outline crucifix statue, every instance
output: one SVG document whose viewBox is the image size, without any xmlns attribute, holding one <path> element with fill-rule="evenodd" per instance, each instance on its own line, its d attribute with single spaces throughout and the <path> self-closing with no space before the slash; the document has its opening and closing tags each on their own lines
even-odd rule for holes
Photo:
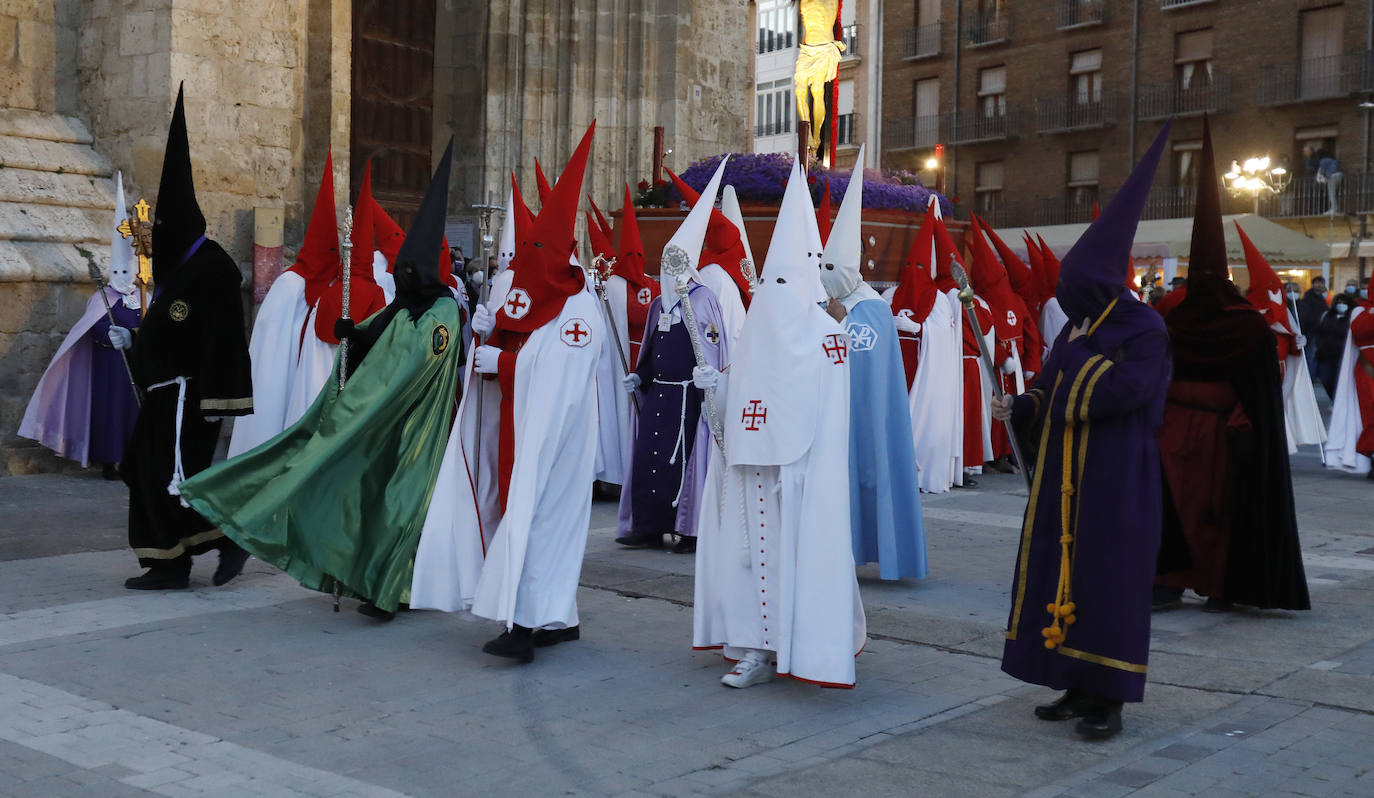
<svg viewBox="0 0 1374 798">
<path fill-rule="evenodd" d="M 840 0 L 801 0 L 800 7 L 804 38 L 801 44 L 794 76 L 794 82 L 799 121 L 808 122 L 813 138 L 807 145 L 813 152 L 817 149 L 818 134 L 826 118 L 824 84 L 836 78 L 845 47 L 843 43 L 834 39 L 834 28 L 839 10 Z"/>
</svg>

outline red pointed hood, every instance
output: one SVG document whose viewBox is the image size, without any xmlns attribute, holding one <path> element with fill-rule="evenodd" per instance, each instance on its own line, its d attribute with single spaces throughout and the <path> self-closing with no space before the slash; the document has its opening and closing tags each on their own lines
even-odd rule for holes
<svg viewBox="0 0 1374 798">
<path fill-rule="evenodd" d="M 1037 236 L 1038 243 L 1041 251 L 1044 265 L 1044 282 L 1045 301 L 1056 296 L 1061 262 L 1041 236 Z"/>
<path fill-rule="evenodd" d="M 998 337 L 1005 341 L 1018 340 L 1022 332 L 1020 308 L 1005 271 L 983 234 L 984 225 L 977 216 L 973 216 L 969 233 L 972 264 L 970 279 L 977 294 L 989 304 Z"/>
<path fill-rule="evenodd" d="M 593 217 L 589 211 L 584 213 L 587 224 L 589 244 L 594 256 L 599 256 L 605 259 L 610 260 L 617 257 L 614 247 L 609 237 L 604 230 Z"/>
<path fill-rule="evenodd" d="M 1270 318 L 1271 323 L 1278 323 L 1290 332 L 1295 332 L 1295 327 L 1284 297 L 1284 283 L 1236 220 L 1235 225 L 1240 237 L 1246 260 L 1250 281 L 1246 294 L 1246 299 Z"/>
<path fill-rule="evenodd" d="M 742 237 L 742 232 L 718 209 L 713 208 L 709 220 L 698 267 L 714 263 L 720 266 L 737 286 L 744 306 L 748 308 L 751 298 L 751 287 L 740 266 L 741 261 L 747 257 Z M 667 173 L 690 207 L 694 207 L 700 198 L 700 194 L 673 172 L 665 167 Z"/>
<path fill-rule="evenodd" d="M 298 252 L 296 262 L 288 270 L 300 275 L 305 281 L 305 300 L 308 306 L 314 307 L 328 286 L 338 275 L 341 267 L 340 259 L 331 152 L 328 156 L 302 246 Z"/>
<path fill-rule="evenodd" d="M 496 329 L 530 333 L 558 317 L 567 299 L 583 290 L 585 280 L 584 271 L 568 263 L 575 247 L 574 232 L 578 202 L 595 129 L 593 120 L 534 220 L 527 233 L 517 241 L 512 286 L 496 318 Z"/>
<path fill-rule="evenodd" d="M 521 241 L 526 240 L 533 225 L 533 215 L 524 201 L 522 193 L 512 171 L 511 179 L 514 219 L 514 241 L 511 245 L 512 253 Z M 513 269 L 515 265 L 513 253 L 511 259 L 506 268 Z"/>
<path fill-rule="evenodd" d="M 951 258 L 961 266 L 966 268 L 962 257 L 954 243 L 942 219 L 935 218 L 933 231 L 936 255 L 934 284 L 941 293 L 951 290 L 958 290 L 958 286 L 953 277 L 950 267 Z"/>
<path fill-rule="evenodd" d="M 816 210 L 817 223 L 823 245 L 828 241 L 832 226 L 832 204 L 829 178 L 825 178 L 819 204 Z"/>
<path fill-rule="evenodd" d="M 919 323 L 923 323 L 929 314 L 939 293 L 931 274 L 931 259 L 937 221 L 933 206 L 928 206 L 921 226 L 900 274 L 898 286 L 893 296 L 892 306 L 894 315 L 904 315 Z"/>
<path fill-rule="evenodd" d="M 1016 254 L 995 231 L 985 221 L 983 225 L 984 231 L 998 255 L 1007 273 L 1012 290 L 1029 306 L 1039 303 L 1038 289 L 1035 285 L 1035 279 L 1030 267 L 1016 255 Z"/>
<path fill-rule="evenodd" d="M 372 270 L 373 254 L 376 248 L 375 221 L 375 203 L 371 190 L 371 165 L 370 159 L 366 162 L 357 200 L 355 206 L 351 239 L 352 248 L 350 256 L 352 273 L 356 274 L 365 271 L 368 279 L 372 281 Z"/>
<path fill-rule="evenodd" d="M 372 271 L 375 209 L 376 204 L 371 192 L 370 160 L 364 171 L 353 221 L 354 225 L 351 237 L 349 301 L 350 319 L 360 322 L 385 306 L 385 295 L 375 282 Z M 334 333 L 334 322 L 342 317 L 342 262 L 333 278 L 321 294 L 315 307 L 314 333 L 320 341 L 337 345 L 339 340 Z"/>
<path fill-rule="evenodd" d="M 552 189 L 547 179 L 537 158 L 535 160 L 535 173 L 538 196 L 540 200 L 541 208 L 549 202 L 552 194 Z"/>
<path fill-rule="evenodd" d="M 587 199 L 592 211 L 595 216 L 596 222 L 601 232 L 608 241 L 614 241 L 613 228 L 592 198 L 588 195 Z"/>
<path fill-rule="evenodd" d="M 376 249 L 382 252 L 387 262 L 387 272 L 392 274 L 396 261 L 396 257 L 399 253 L 405 238 L 405 232 L 373 198 L 372 216 L 375 234 L 375 241 Z"/>
<path fill-rule="evenodd" d="M 661 289 L 660 282 L 646 275 L 645 268 L 646 262 L 630 189 L 628 182 L 625 187 L 620 228 L 620 238 L 615 273 L 625 279 L 632 287 L 631 291 L 640 297 L 644 296 L 640 293 L 643 289 L 648 289 L 652 298 L 660 295 Z"/>
</svg>

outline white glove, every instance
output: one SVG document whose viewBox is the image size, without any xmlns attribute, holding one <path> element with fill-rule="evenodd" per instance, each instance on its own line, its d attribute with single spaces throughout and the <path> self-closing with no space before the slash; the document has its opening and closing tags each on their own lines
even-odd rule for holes
<svg viewBox="0 0 1374 798">
<path fill-rule="evenodd" d="M 709 366 L 698 366 L 693 369 L 693 383 L 695 387 L 703 390 L 717 387 L 720 376 L 720 372 L 714 368 Z"/>
<path fill-rule="evenodd" d="M 112 346 L 118 349 L 125 350 L 131 349 L 132 343 L 132 333 L 127 329 L 120 326 L 112 325 L 109 329 L 107 335 Z"/>
<path fill-rule="evenodd" d="M 913 335 L 921 333 L 921 324 L 916 322 L 908 316 L 902 315 L 893 316 L 896 329 L 900 332 Z"/>
<path fill-rule="evenodd" d="M 1307 341 L 1306 337 L 1300 333 L 1295 335 L 1295 340 L 1297 347 L 1301 349 L 1305 349 Z"/>
<path fill-rule="evenodd" d="M 474 311 L 471 323 L 472 329 L 480 336 L 484 338 L 488 337 L 494 328 L 495 322 L 494 316 L 488 308 L 484 305 L 479 303 Z"/>
<path fill-rule="evenodd" d="M 474 355 L 474 369 L 477 373 L 486 374 L 497 374 L 500 356 L 503 351 L 497 347 L 489 345 L 483 345 L 476 348 Z"/>
<path fill-rule="evenodd" d="M 622 378 L 622 386 L 627 394 L 632 394 L 639 388 L 642 382 L 640 376 L 636 373 L 631 373 Z"/>
<path fill-rule="evenodd" d="M 1014 359 L 1009 357 L 1002 363 L 1001 368 L 1002 373 L 1008 375 L 1014 374 L 1016 370 L 1016 363 Z"/>
</svg>

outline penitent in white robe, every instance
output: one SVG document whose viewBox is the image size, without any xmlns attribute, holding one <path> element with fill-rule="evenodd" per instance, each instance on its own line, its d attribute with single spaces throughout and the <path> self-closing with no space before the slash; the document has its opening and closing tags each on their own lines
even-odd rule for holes
<svg viewBox="0 0 1374 798">
<path fill-rule="evenodd" d="M 1040 318 L 1040 328 L 1045 348 L 1042 361 L 1048 360 L 1053 343 L 1058 337 L 1063 328 L 1068 322 L 1067 316 L 1062 309 L 1056 297 L 1051 297 L 1044 304 Z"/>
<path fill-rule="evenodd" d="M 962 481 L 963 380 L 962 361 L 962 311 L 953 306 L 958 300 L 945 295 L 937 295 L 927 318 L 923 321 L 918 366 L 909 396 L 914 448 L 916 452 L 920 491 L 941 494 Z"/>
<path fill-rule="evenodd" d="M 262 302 L 254 322 L 249 345 L 253 391 L 254 413 L 235 418 L 227 455 L 233 457 L 255 448 L 280 433 L 302 415 L 289 412 L 299 359 L 302 334 L 311 312 L 305 301 L 305 280 L 295 272 L 285 271 L 274 280 Z M 314 340 L 313 328 L 304 332 Z"/>
<path fill-rule="evenodd" d="M 1283 391 L 1287 440 L 1289 453 L 1296 453 L 1299 446 L 1310 445 L 1323 446 L 1328 438 L 1317 401 L 1304 354 L 1300 352 L 1285 359 Z"/>
<path fill-rule="evenodd" d="M 616 349 L 616 340 L 609 335 L 602 337 L 596 376 L 598 439 L 595 471 L 597 480 L 610 484 L 621 485 L 625 484 L 632 443 L 631 428 L 631 397 L 623 389 L 625 367 L 620 360 L 622 351 L 628 360 L 630 351 L 628 331 L 627 296 L 627 284 L 624 278 L 612 275 L 606 282 L 607 303 L 609 307 L 611 329 L 620 343 L 620 350 Z M 606 326 L 606 306 L 593 294 L 597 307 L 597 318 Z"/>
<path fill-rule="evenodd" d="M 1355 449 L 1363 428 L 1356 381 L 1354 377 L 1359 349 L 1355 344 L 1351 335 L 1347 333 L 1343 356 L 1340 367 L 1336 393 L 1333 399 L 1328 439 L 1325 444 L 1324 461 L 1327 468 L 1354 474 L 1368 474 L 1371 469 L 1371 458 L 1360 453 Z M 1358 306 L 1351 314 L 1352 321 L 1367 310 Z"/>
<path fill-rule="evenodd" d="M 732 342 L 738 339 L 743 326 L 746 311 L 737 285 L 721 266 L 713 263 L 701 267 L 697 273 L 697 280 L 715 295 L 719 303 L 727 340 Z"/>
</svg>

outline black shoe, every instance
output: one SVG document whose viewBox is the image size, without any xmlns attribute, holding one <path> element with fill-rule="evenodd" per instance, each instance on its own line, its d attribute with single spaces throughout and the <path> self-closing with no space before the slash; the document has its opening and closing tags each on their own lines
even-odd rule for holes
<svg viewBox="0 0 1374 798">
<path fill-rule="evenodd" d="M 517 625 L 509 630 L 503 631 L 500 636 L 484 644 L 483 648 L 484 652 L 495 656 L 517 660 L 522 663 L 528 663 L 534 660 L 534 649 L 531 630 Z"/>
<path fill-rule="evenodd" d="M 975 488 L 979 485 L 978 481 L 970 476 L 965 476 L 962 481 L 962 484 L 956 483 L 952 486 L 955 488 Z"/>
<path fill-rule="evenodd" d="M 697 547 L 697 540 L 696 536 L 685 536 L 680 536 L 672 551 L 674 554 L 695 554 Z"/>
<path fill-rule="evenodd" d="M 359 613 L 371 618 L 384 622 L 388 622 L 394 619 L 396 613 L 381 609 L 369 601 L 361 604 L 356 608 Z"/>
<path fill-rule="evenodd" d="M 621 486 L 596 480 L 593 484 L 593 501 L 619 501 L 621 494 Z"/>
<path fill-rule="evenodd" d="M 1010 462 L 1010 457 L 1003 456 L 985 464 L 985 467 L 997 472 L 1007 474 L 1012 474 L 1015 470 Z"/>
<path fill-rule="evenodd" d="M 1086 740 L 1105 740 L 1119 733 L 1122 728 L 1121 707 L 1119 703 L 1113 702 L 1096 702 L 1094 706 L 1087 712 L 1083 716 L 1075 726 L 1075 732 Z"/>
<path fill-rule="evenodd" d="M 1035 706 L 1034 713 L 1038 719 L 1046 721 L 1061 721 L 1084 716 L 1090 708 L 1090 702 L 1087 696 L 1075 689 L 1069 689 L 1059 699 L 1050 704 Z"/>
<path fill-rule="evenodd" d="M 1152 590 L 1152 611 L 1158 611 L 1172 609 L 1180 606 L 1183 592 L 1182 588 L 1177 588 L 1159 585 L 1155 585 Z"/>
<path fill-rule="evenodd" d="M 127 579 L 124 584 L 127 589 L 138 590 L 181 590 L 189 588 L 189 571 L 167 569 L 151 568 L 143 575 Z"/>
<path fill-rule="evenodd" d="M 1210 597 L 1206 599 L 1202 608 L 1204 612 L 1213 613 L 1222 613 L 1231 611 L 1234 605 L 1231 601 L 1215 597 Z"/>
<path fill-rule="evenodd" d="M 228 544 L 220 550 L 219 563 L 212 577 L 212 584 L 218 587 L 226 584 L 240 575 L 246 562 L 250 556 L 248 552 L 235 544 Z"/>
<path fill-rule="evenodd" d="M 102 467 L 102 478 L 109 481 L 117 481 L 121 479 L 118 464 L 114 463 L 105 463 Z"/>
<path fill-rule="evenodd" d="M 660 549 L 664 547 L 663 537 L 662 533 L 639 533 L 616 538 L 615 542 L 628 548 L 645 548 Z"/>
<path fill-rule="evenodd" d="M 563 642 L 575 641 L 580 639 L 580 630 L 578 625 L 561 629 L 538 629 L 532 632 L 531 641 L 533 647 L 548 647 Z"/>
</svg>

